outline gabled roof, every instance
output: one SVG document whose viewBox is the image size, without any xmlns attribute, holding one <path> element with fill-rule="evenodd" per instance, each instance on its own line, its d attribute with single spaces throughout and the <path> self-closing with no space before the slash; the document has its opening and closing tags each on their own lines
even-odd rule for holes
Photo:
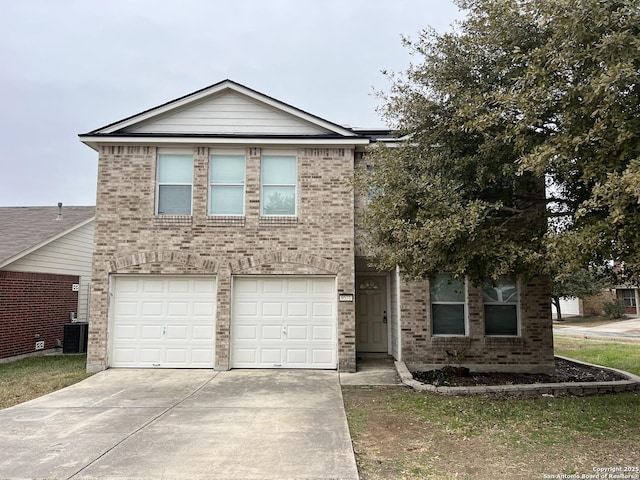
<svg viewBox="0 0 640 480">
<path fill-rule="evenodd" d="M 38 207 L 0 207 L 0 264 L 1 268 L 11 263 L 41 247 L 92 221 L 95 215 L 95 206 L 66 206 L 62 208 L 62 219 L 58 219 L 59 207 L 40 206 Z"/>
<path fill-rule="evenodd" d="M 367 144 L 369 140 L 353 130 L 321 118 L 230 80 L 225 80 L 218 83 L 79 136 L 82 141 L 93 148 L 100 142 L 143 143 L 161 139 L 169 143 L 179 143 L 187 141 L 193 143 L 222 142 L 239 142 L 246 143 L 248 139 L 259 139 L 261 143 L 273 143 L 296 139 L 305 144 L 320 140 L 333 141 L 339 140 L 359 144 Z M 270 119 L 280 123 L 278 128 L 271 128 Z M 247 109 L 252 111 L 253 116 L 243 114 Z M 234 101 L 237 105 L 229 105 L 226 101 Z M 260 122 L 261 117 L 267 119 Z"/>
</svg>

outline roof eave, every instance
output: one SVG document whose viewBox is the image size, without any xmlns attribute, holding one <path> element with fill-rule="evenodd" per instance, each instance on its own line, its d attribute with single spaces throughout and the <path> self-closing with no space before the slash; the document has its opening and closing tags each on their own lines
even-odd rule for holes
<svg viewBox="0 0 640 480">
<path fill-rule="evenodd" d="M 154 136 L 116 135 L 95 135 L 88 134 L 78 136 L 82 142 L 98 152 L 100 145 L 140 145 L 144 146 L 153 145 L 268 145 L 331 145 L 348 146 L 367 145 L 371 143 L 370 138 L 360 137 L 330 137 L 296 136 L 204 136 L 200 135 L 194 136 L 166 136 L 160 135 Z"/>
</svg>

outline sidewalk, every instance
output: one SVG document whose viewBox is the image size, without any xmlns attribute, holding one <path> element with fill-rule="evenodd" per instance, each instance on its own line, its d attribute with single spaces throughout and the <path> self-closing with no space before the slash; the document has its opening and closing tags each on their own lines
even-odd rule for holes
<svg viewBox="0 0 640 480">
<path fill-rule="evenodd" d="M 561 335 L 612 338 L 620 338 L 629 341 L 640 341 L 640 318 L 633 317 L 628 319 L 593 327 L 588 327 L 577 324 L 573 325 L 568 325 L 561 322 L 554 322 L 553 327 L 554 334 Z"/>
</svg>

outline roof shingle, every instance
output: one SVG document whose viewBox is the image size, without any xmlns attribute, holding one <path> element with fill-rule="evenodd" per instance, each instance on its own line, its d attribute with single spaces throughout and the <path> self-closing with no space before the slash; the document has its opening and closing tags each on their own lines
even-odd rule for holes
<svg viewBox="0 0 640 480">
<path fill-rule="evenodd" d="M 38 207 L 0 207 L 0 264 L 13 257 L 68 230 L 81 223 L 95 216 L 95 206 L 63 206 L 62 211 L 62 219 L 57 220 L 59 207 L 40 206 Z"/>
</svg>

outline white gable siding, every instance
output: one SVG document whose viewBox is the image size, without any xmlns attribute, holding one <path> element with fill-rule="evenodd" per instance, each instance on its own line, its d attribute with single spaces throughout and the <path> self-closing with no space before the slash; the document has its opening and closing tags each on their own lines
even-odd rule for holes
<svg viewBox="0 0 640 480">
<path fill-rule="evenodd" d="M 92 269 L 93 236 L 94 222 L 91 222 L 61 237 L 8 265 L 2 270 L 25 272 L 70 275 L 80 275 L 79 305 L 77 315 L 79 321 L 87 321 L 89 291 Z"/>
<path fill-rule="evenodd" d="M 317 126 L 271 107 L 236 92 L 224 92 L 178 111 L 126 129 L 130 133 L 166 133 L 223 134 L 260 134 L 283 135 L 313 135 L 333 133 Z"/>
</svg>

